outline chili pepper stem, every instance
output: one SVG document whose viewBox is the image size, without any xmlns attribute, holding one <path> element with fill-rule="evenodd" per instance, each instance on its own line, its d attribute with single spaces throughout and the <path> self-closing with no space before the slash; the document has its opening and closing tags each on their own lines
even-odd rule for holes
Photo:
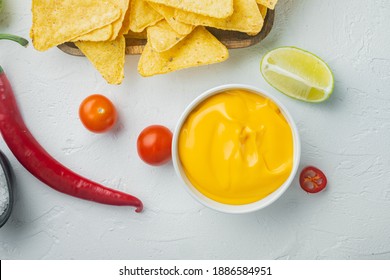
<svg viewBox="0 0 390 280">
<path fill-rule="evenodd" d="M 18 43 L 22 46 L 27 47 L 28 43 L 29 43 L 28 40 L 25 39 L 19 36 L 14 35 L 10 34 L 0 34 L 0 40 L 4 39 L 6 40 L 10 40 Z"/>
</svg>

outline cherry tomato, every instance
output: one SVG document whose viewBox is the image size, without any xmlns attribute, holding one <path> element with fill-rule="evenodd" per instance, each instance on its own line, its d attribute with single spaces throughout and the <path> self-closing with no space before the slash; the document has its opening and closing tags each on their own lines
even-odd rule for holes
<svg viewBox="0 0 390 280">
<path fill-rule="evenodd" d="M 143 130 L 138 137 L 137 142 L 137 148 L 138 154 L 143 161 L 151 165 L 158 166 L 167 163 L 171 158 L 171 145 L 173 136 L 171 131 L 167 128 L 163 126 L 159 125 L 151 125 Z"/>
<path fill-rule="evenodd" d="M 100 133 L 105 132 L 111 129 L 115 124 L 117 120 L 117 112 L 115 107 L 109 99 L 102 95 L 94 94 L 84 99 L 79 108 L 79 116 L 81 121 L 86 128 L 91 131 L 96 133 Z"/>
<path fill-rule="evenodd" d="M 302 188 L 304 190 L 309 193 L 315 193 L 319 192 L 325 188 L 327 184 L 327 179 L 325 175 L 322 171 L 317 168 L 313 166 L 307 166 L 301 171 L 299 181 Z"/>
</svg>

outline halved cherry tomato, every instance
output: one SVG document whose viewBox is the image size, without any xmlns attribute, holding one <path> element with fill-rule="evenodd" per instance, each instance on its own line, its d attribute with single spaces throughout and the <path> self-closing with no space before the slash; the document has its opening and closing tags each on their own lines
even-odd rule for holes
<svg viewBox="0 0 390 280">
<path fill-rule="evenodd" d="M 171 158 L 171 145 L 173 136 L 171 131 L 167 128 L 163 126 L 159 125 L 154 125 L 147 127 L 142 131 L 138 137 L 137 142 L 137 150 L 140 157 L 143 161 L 151 165 L 158 166 L 167 163 Z"/>
<path fill-rule="evenodd" d="M 81 121 L 86 128 L 91 131 L 96 133 L 100 133 L 105 132 L 111 129 L 115 124 L 117 120 L 117 112 L 115 107 L 109 99 L 102 95 L 95 94 L 86 98 L 81 104 L 79 108 L 79 116 Z"/>
<path fill-rule="evenodd" d="M 327 184 L 327 179 L 325 175 L 322 171 L 317 168 L 313 166 L 307 166 L 301 171 L 299 181 L 302 188 L 304 190 L 309 193 L 315 193 L 319 192 L 325 188 Z"/>
</svg>

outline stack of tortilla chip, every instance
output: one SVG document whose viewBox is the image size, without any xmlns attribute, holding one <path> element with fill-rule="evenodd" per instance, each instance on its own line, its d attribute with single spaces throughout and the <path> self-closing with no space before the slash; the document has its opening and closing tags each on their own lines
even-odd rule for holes
<svg viewBox="0 0 390 280">
<path fill-rule="evenodd" d="M 33 23 L 30 34 L 35 48 L 39 51 L 43 51 L 66 42 L 73 42 L 110 84 L 120 84 L 124 77 L 124 70 L 126 43 L 126 37 L 135 38 L 146 38 L 147 42 L 141 55 L 138 66 L 139 73 L 143 76 L 151 76 L 190 67 L 210 64 L 225 61 L 229 56 L 227 48 L 210 33 L 205 27 L 211 27 L 219 29 L 237 31 L 253 35 L 258 34 L 262 28 L 267 9 L 274 9 L 277 0 L 99 0 L 32 0 Z"/>
</svg>

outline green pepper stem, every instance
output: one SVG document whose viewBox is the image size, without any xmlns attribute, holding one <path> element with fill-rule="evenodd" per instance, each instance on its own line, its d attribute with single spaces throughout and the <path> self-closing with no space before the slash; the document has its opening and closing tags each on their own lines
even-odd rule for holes
<svg viewBox="0 0 390 280">
<path fill-rule="evenodd" d="M 21 37 L 15 35 L 9 34 L 0 34 L 0 40 L 2 39 L 11 40 L 18 43 L 22 46 L 26 47 L 28 45 L 29 41 Z"/>
</svg>

